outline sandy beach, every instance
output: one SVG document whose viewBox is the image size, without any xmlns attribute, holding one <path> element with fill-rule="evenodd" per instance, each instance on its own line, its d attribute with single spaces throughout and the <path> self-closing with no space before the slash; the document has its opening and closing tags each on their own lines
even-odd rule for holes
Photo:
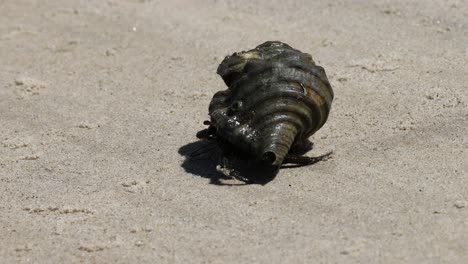
<svg viewBox="0 0 468 264">
<path fill-rule="evenodd" d="M 468 263 L 468 2 L 464 0 L 402 1 L 341 1 L 127 0 L 85 1 L 61 0 L 1 0 L 0 5 L 0 263 L 461 263 Z M 280 40 L 312 56 L 325 69 L 336 96 L 328 121 L 311 139 L 315 147 L 307 154 L 314 156 L 333 150 L 333 158 L 311 166 L 282 170 L 270 181 L 250 185 L 220 176 L 213 160 L 191 160 L 186 156 L 202 145 L 195 136 L 208 118 L 208 105 L 214 93 L 227 87 L 215 71 L 225 56 L 237 51 L 248 50 L 268 40 Z"/>
</svg>

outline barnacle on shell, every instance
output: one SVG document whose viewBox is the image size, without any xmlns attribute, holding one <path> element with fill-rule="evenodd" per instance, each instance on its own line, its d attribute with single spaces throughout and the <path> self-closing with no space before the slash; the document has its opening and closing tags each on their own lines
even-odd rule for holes
<svg viewBox="0 0 468 264">
<path fill-rule="evenodd" d="M 268 41 L 249 51 L 235 53 L 225 58 L 219 66 L 217 72 L 223 79 L 229 89 L 217 92 L 213 97 L 209 107 L 209 114 L 211 118 L 209 132 L 220 142 L 221 148 L 232 150 L 239 155 L 243 155 L 249 159 L 276 167 L 280 166 L 292 148 L 298 147 L 306 142 L 308 138 L 324 125 L 328 116 L 333 98 L 333 92 L 323 68 L 316 65 L 310 55 L 299 51 L 282 42 L 274 41 Z"/>
</svg>

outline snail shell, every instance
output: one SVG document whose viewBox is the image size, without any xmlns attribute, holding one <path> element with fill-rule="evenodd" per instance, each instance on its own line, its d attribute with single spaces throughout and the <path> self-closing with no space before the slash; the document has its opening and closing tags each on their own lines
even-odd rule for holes
<svg viewBox="0 0 468 264">
<path fill-rule="evenodd" d="M 306 142 L 308 138 L 324 125 L 329 114 L 333 97 L 333 92 L 323 68 L 316 65 L 310 55 L 299 51 L 282 42 L 276 41 L 268 41 L 251 50 L 234 54 L 225 58 L 219 66 L 217 72 L 223 79 L 229 89 L 217 92 L 213 97 L 209 107 L 211 130 L 220 143 L 221 147 L 233 149 L 237 155 L 276 167 L 280 167 L 291 148 L 299 147 Z"/>
</svg>

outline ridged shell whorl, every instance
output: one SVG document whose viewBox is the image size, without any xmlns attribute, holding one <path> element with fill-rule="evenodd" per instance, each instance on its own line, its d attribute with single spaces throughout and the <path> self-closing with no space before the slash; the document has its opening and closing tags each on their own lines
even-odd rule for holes
<svg viewBox="0 0 468 264">
<path fill-rule="evenodd" d="M 299 51 L 282 42 L 270 41 L 264 43 L 249 51 L 236 53 L 225 58 L 219 66 L 217 72 L 228 86 L 228 90 L 217 92 L 214 96 L 209 107 L 211 123 L 216 129 L 217 136 L 228 142 L 237 149 L 258 161 L 262 161 L 274 166 L 280 166 L 284 158 L 292 147 L 301 143 L 323 126 L 328 117 L 333 97 L 333 92 L 323 68 L 316 65 L 310 55 Z"/>
</svg>

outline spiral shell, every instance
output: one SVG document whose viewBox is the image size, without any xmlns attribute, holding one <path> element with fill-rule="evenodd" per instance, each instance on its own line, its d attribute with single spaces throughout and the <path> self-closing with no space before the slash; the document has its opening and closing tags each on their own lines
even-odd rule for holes
<svg viewBox="0 0 468 264">
<path fill-rule="evenodd" d="M 277 167 L 281 166 L 290 149 L 305 143 L 310 136 L 323 126 L 327 119 L 333 98 L 333 92 L 323 68 L 316 65 L 310 55 L 299 51 L 282 42 L 270 41 L 262 44 L 251 50 L 234 54 L 225 58 L 219 66 L 217 72 L 223 79 L 229 89 L 217 92 L 213 97 L 209 107 L 210 122 L 217 139 L 222 143 L 222 148 L 227 145 L 245 158 Z"/>
</svg>

